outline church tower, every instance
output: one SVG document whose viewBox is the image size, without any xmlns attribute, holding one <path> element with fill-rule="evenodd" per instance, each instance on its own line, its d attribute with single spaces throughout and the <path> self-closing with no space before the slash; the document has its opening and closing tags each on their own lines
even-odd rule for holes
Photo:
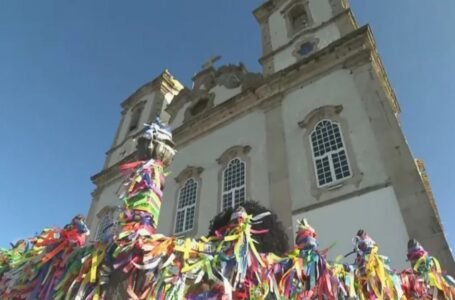
<svg viewBox="0 0 455 300">
<path fill-rule="evenodd" d="M 377 241 L 383 254 L 390 257 L 395 268 L 408 267 L 405 258 L 407 239 L 416 238 L 440 261 L 450 273 L 455 273 L 455 263 L 443 229 L 422 160 L 416 161 L 407 143 L 399 122 L 400 107 L 379 56 L 371 29 L 368 25 L 358 27 L 346 0 L 268 0 L 254 11 L 262 37 L 262 53 L 259 60 L 263 67 L 262 74 L 250 72 L 244 64 L 227 64 L 215 67 L 212 59 L 194 76 L 192 88 L 183 87 L 166 72 L 140 89 L 125 101 L 123 117 L 103 170 L 92 178 L 97 187 L 89 216 L 92 228 L 105 228 L 101 223 L 108 219 L 118 201 L 115 193 L 120 183 L 117 168 L 120 163 L 134 157 L 136 128 L 159 113 L 171 126 L 178 151 L 169 169 L 158 228 L 161 233 L 176 236 L 206 236 L 211 219 L 224 209 L 241 205 L 245 201 L 254 200 L 276 212 L 292 242 L 297 221 L 304 217 L 317 229 L 322 249 L 336 243 L 329 253 L 330 258 L 352 251 L 352 238 L 359 229 L 364 229 Z"/>
<path fill-rule="evenodd" d="M 253 12 L 260 26 L 262 39 L 262 56 L 259 61 L 263 67 L 263 72 L 265 76 L 270 75 L 287 67 L 325 47 L 335 41 L 355 30 L 357 27 L 346 0 L 322 0 L 318 1 L 308 0 L 293 0 L 291 1 L 281 0 L 267 1 Z"/>
<path fill-rule="evenodd" d="M 120 186 L 121 178 L 118 168 L 120 164 L 136 159 L 136 139 L 142 131 L 144 124 L 151 123 L 154 119 L 158 117 L 166 123 L 169 119 L 169 115 L 165 110 L 175 96 L 183 88 L 182 84 L 173 78 L 169 71 L 165 70 L 158 77 L 142 86 L 122 103 L 121 119 L 119 124 L 111 147 L 106 154 L 106 159 L 102 171 L 92 177 L 92 182 L 96 185 L 96 189 L 92 194 L 92 202 L 87 220 L 93 234 L 91 238 L 95 239 L 100 238 L 104 234 L 109 234 L 110 225 L 118 212 L 116 209 L 119 204 L 117 192 Z"/>
</svg>

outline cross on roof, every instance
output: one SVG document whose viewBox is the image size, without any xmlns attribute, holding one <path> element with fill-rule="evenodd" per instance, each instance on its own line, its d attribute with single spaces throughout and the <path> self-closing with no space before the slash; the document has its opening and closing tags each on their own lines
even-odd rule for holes
<svg viewBox="0 0 455 300">
<path fill-rule="evenodd" d="M 209 57 L 207 61 L 202 65 L 202 68 L 203 70 L 211 68 L 215 62 L 221 59 L 221 56 L 217 55 L 219 56 L 213 56 Z"/>
</svg>

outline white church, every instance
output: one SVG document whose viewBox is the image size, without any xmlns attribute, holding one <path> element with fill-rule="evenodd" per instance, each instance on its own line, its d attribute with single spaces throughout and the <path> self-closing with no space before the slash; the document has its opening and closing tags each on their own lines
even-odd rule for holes
<svg viewBox="0 0 455 300">
<path fill-rule="evenodd" d="M 353 250 L 352 239 L 358 229 L 364 229 L 379 243 L 381 253 L 391 258 L 393 266 L 400 269 L 408 266 L 405 256 L 408 238 L 416 238 L 434 255 L 449 272 L 455 273 L 455 263 L 443 230 L 422 161 L 415 159 L 404 137 L 399 118 L 400 108 L 376 49 L 374 38 L 368 25 L 359 28 L 346 0 L 268 0 L 253 12 L 261 30 L 262 40 L 262 73 L 252 73 L 243 65 L 223 65 L 215 69 L 213 57 L 193 78 L 193 87 L 185 87 L 167 71 L 142 86 L 121 104 L 122 114 L 116 134 L 102 170 L 91 178 L 95 186 L 88 221 L 96 239 L 106 233 L 106 224 L 110 224 L 118 212 L 119 201 L 117 193 L 123 178 L 118 170 L 119 165 L 136 158 L 136 141 L 145 123 L 149 123 L 158 116 L 172 127 L 178 152 L 169 169 L 158 230 L 166 235 L 199 236 L 207 234 L 210 219 L 226 207 L 235 207 L 248 200 L 258 201 L 278 214 L 292 241 L 297 220 L 306 217 L 317 231 L 322 248 L 336 243 L 328 254 L 331 258 Z"/>
</svg>

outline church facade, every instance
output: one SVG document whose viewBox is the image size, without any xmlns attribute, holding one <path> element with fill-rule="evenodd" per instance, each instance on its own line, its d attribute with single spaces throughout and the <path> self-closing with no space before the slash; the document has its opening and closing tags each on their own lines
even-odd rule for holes
<svg viewBox="0 0 455 300">
<path fill-rule="evenodd" d="M 405 259 L 408 238 L 417 238 L 451 273 L 455 273 L 455 264 L 434 201 L 422 161 L 414 158 L 401 129 L 399 120 L 400 108 L 376 49 L 374 38 L 368 26 L 358 27 L 346 0 L 268 0 L 253 12 L 261 28 L 263 54 L 259 61 L 263 68 L 261 73 L 249 72 L 243 64 L 214 67 L 212 58 L 193 78 L 193 88 L 185 87 L 167 71 L 143 86 L 122 103 L 122 118 L 102 171 L 91 178 L 96 186 L 87 220 L 96 238 L 108 232 L 120 204 L 117 193 L 122 180 L 117 166 L 136 157 L 136 140 L 144 123 L 148 123 L 158 116 L 172 127 L 178 152 L 169 169 L 158 230 L 166 235 L 187 236 L 201 236 L 207 233 L 210 219 L 226 207 L 235 207 L 248 200 L 258 201 L 276 212 L 292 239 L 297 220 L 305 216 L 317 231 L 323 248 L 335 243 L 330 252 L 332 257 L 350 252 L 353 246 L 351 241 L 358 229 L 364 229 L 379 243 L 381 253 L 390 257 L 395 268 L 407 267 Z"/>
</svg>

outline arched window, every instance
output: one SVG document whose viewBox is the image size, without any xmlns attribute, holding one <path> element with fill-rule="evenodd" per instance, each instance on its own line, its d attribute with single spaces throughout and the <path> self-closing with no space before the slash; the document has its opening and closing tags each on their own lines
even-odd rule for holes
<svg viewBox="0 0 455 300">
<path fill-rule="evenodd" d="M 174 232 L 177 234 L 186 232 L 192 230 L 194 226 L 194 222 L 196 210 L 197 193 L 198 185 L 197 181 L 193 178 L 189 178 L 179 190 L 177 206 L 176 215 L 175 228 Z"/>
<path fill-rule="evenodd" d="M 128 132 L 131 132 L 136 130 L 137 128 L 138 130 L 140 120 L 144 106 L 141 104 L 132 109 L 131 113 L 131 117 L 128 129 Z"/>
<path fill-rule="evenodd" d="M 352 176 L 348 158 L 339 124 L 330 120 L 326 119 L 317 123 L 310 135 L 310 141 L 314 162 L 315 169 L 317 180 L 316 180 L 318 187 L 330 186 Z"/>
<path fill-rule="evenodd" d="M 111 236 L 112 228 L 113 230 L 112 218 L 110 214 L 105 214 L 107 215 L 103 216 L 98 225 L 96 237 L 96 240 L 101 240 L 101 241 L 105 240 Z"/>
<path fill-rule="evenodd" d="M 293 37 L 295 35 L 305 29 L 311 27 L 314 23 L 311 12 L 312 12 L 309 5 L 309 1 L 305 0 L 296 0 L 292 1 L 287 1 L 290 3 L 285 7 L 281 11 L 286 22 L 287 34 L 289 38 Z"/>
<path fill-rule="evenodd" d="M 308 26 L 309 20 L 307 13 L 304 6 L 300 4 L 301 5 L 297 5 L 290 10 L 289 13 L 289 20 L 291 24 L 292 28 L 294 32 L 302 28 L 304 28 Z"/>
<path fill-rule="evenodd" d="M 233 158 L 227 165 L 222 174 L 223 185 L 222 186 L 222 208 L 223 210 L 230 207 L 237 208 L 241 203 L 245 202 L 246 194 L 246 166 L 245 162 L 238 158 Z"/>
<path fill-rule="evenodd" d="M 209 99 L 207 98 L 203 98 L 199 100 L 198 101 L 195 105 L 190 108 L 190 114 L 193 116 L 195 116 L 203 112 L 207 107 L 209 103 Z"/>
</svg>

